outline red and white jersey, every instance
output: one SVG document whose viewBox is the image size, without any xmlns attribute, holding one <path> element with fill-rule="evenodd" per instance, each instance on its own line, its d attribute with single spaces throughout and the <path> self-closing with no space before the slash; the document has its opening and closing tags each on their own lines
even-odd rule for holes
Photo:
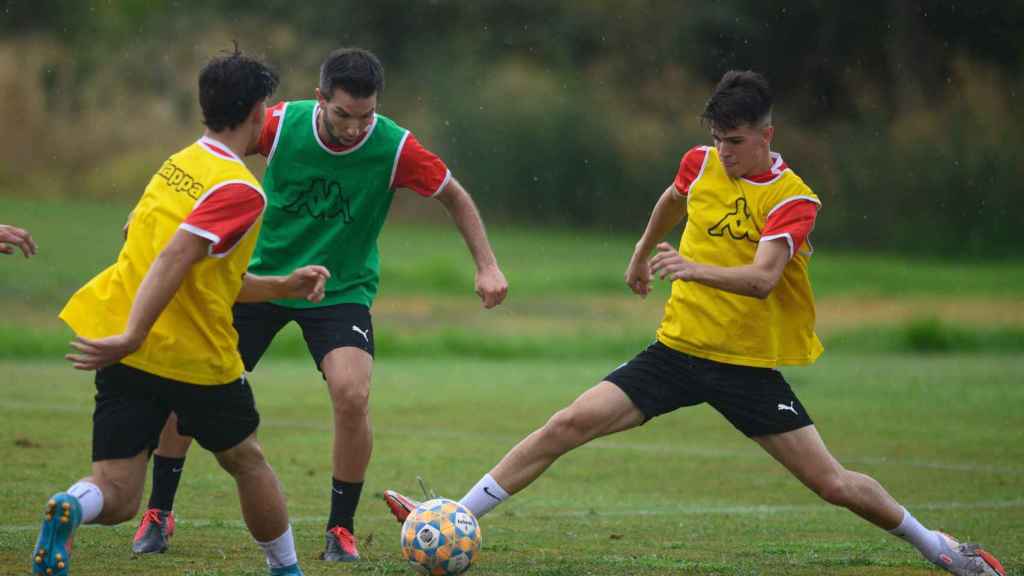
<svg viewBox="0 0 1024 576">
<path fill-rule="evenodd" d="M 768 215 L 764 228 L 760 233 L 760 242 L 782 238 L 787 239 L 791 259 L 797 251 L 806 242 L 813 229 L 820 203 L 817 199 L 796 197 L 784 200 L 772 208 Z M 682 157 L 678 171 L 673 184 L 677 193 L 684 197 L 688 196 L 691 184 L 699 178 L 705 165 L 709 146 L 698 146 L 691 149 Z M 772 165 L 767 171 L 751 176 L 745 176 L 740 179 L 755 185 L 767 185 L 778 179 L 789 167 L 779 153 L 771 153 Z"/>
<path fill-rule="evenodd" d="M 448 168 L 439 157 L 425 148 L 410 131 L 400 151 L 392 185 L 392 189 L 407 189 L 426 197 L 434 196 L 444 189 L 452 177 Z M 277 137 L 282 112 L 287 102 L 280 102 L 267 109 L 258 145 L 258 153 L 269 158 Z M 348 146 L 335 146 L 320 140 L 321 145 L 334 152 L 343 152 L 360 146 L 363 140 L 358 141 Z"/>
<path fill-rule="evenodd" d="M 209 191 L 200 198 L 180 226 L 184 230 L 211 241 L 209 252 L 211 256 L 220 257 L 230 252 L 238 242 L 260 218 L 266 205 L 265 199 L 260 190 L 245 182 L 236 181 L 223 184 Z M 240 159 L 235 154 L 213 139 L 204 136 L 198 143 L 216 156 L 241 163 Z"/>
</svg>

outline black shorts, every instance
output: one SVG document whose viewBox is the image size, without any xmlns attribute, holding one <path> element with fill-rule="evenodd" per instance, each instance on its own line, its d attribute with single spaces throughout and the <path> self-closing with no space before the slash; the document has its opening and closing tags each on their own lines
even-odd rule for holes
<svg viewBox="0 0 1024 576">
<path fill-rule="evenodd" d="M 696 357 L 674 350 L 657 341 L 631 360 L 615 370 L 605 378 L 622 389 L 648 420 L 682 407 L 708 403 L 724 416 L 733 426 L 749 437 L 786 432 L 814 423 L 780 372 L 774 369 L 732 365 Z"/>
<path fill-rule="evenodd" d="M 253 370 L 277 333 L 293 319 L 299 324 L 308 348 L 318 370 L 324 357 L 332 350 L 342 347 L 356 347 L 374 356 L 374 340 L 371 316 L 368 308 L 364 305 L 345 303 L 321 307 L 301 309 L 285 307 L 269 303 L 237 303 L 233 308 L 235 328 L 239 335 L 239 350 L 247 371 Z"/>
<path fill-rule="evenodd" d="M 255 431 L 260 421 L 251 388 L 244 377 L 224 385 L 195 385 L 165 378 L 121 364 L 116 364 L 97 371 L 95 381 L 97 391 L 93 416 L 92 461 L 132 458 L 144 450 L 152 451 L 158 444 L 160 433 L 171 411 L 178 416 L 178 432 L 183 435 L 192 436 L 207 450 L 219 452 L 235 447 Z"/>
</svg>

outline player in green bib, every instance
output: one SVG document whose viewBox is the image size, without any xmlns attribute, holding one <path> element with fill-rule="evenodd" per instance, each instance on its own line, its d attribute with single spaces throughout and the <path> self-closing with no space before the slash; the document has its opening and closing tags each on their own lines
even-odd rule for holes
<svg viewBox="0 0 1024 576">
<path fill-rule="evenodd" d="M 272 275 L 310 263 L 324 264 L 331 273 L 322 301 L 282 300 L 258 304 L 236 304 L 233 317 L 246 370 L 252 371 L 278 331 L 292 320 L 299 324 L 314 361 L 324 378 L 333 404 L 334 428 L 331 505 L 322 559 L 329 561 L 358 560 L 353 520 L 372 450 L 372 436 L 368 404 L 374 349 L 370 309 L 379 288 L 380 260 L 377 241 L 396 190 L 406 190 L 441 201 L 463 237 L 476 265 L 475 289 L 486 309 L 501 304 L 507 293 L 507 282 L 495 259 L 475 204 L 442 161 L 420 144 L 414 135 L 377 111 L 377 98 L 384 85 L 382 65 L 372 53 L 358 48 L 342 48 L 330 53 L 322 66 L 315 100 L 283 102 L 268 108 L 256 151 L 268 159 L 263 185 L 268 199 L 262 228 L 248 271 L 255 275 Z M 152 491 L 147 510 L 133 540 L 135 553 L 163 552 L 174 530 L 173 503 L 190 438 L 179 436 L 173 414 L 165 427 L 154 457 Z"/>
</svg>

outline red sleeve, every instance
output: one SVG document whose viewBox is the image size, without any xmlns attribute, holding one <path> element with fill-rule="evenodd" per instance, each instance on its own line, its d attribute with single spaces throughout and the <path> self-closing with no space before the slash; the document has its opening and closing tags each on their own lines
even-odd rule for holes
<svg viewBox="0 0 1024 576">
<path fill-rule="evenodd" d="M 406 138 L 399 156 L 392 185 L 392 189 L 409 189 L 422 196 L 429 197 L 437 194 L 450 179 L 450 173 L 447 167 L 439 157 L 423 147 L 410 131 Z"/>
<path fill-rule="evenodd" d="M 680 162 L 679 168 L 673 184 L 677 192 L 682 196 L 688 196 L 690 185 L 694 182 L 701 173 L 707 153 L 707 148 L 703 146 L 698 146 L 691 149 L 684 154 Z"/>
<path fill-rule="evenodd" d="M 275 142 L 282 115 L 284 112 L 286 102 L 281 102 L 266 109 L 265 116 L 258 143 L 258 153 L 268 158 Z"/>
<path fill-rule="evenodd" d="M 260 217 L 265 206 L 264 196 L 252 185 L 236 182 L 232 182 L 214 189 L 201 199 L 181 225 L 183 229 L 198 236 L 205 238 L 211 242 L 210 256 L 222 256 L 228 253 Z"/>
<path fill-rule="evenodd" d="M 790 249 L 790 259 L 794 256 L 796 251 L 802 246 L 813 229 L 819 206 L 816 202 L 802 198 L 790 198 L 772 209 L 768 216 L 765 226 L 761 236 L 761 241 L 770 240 L 778 238 L 786 238 Z"/>
</svg>

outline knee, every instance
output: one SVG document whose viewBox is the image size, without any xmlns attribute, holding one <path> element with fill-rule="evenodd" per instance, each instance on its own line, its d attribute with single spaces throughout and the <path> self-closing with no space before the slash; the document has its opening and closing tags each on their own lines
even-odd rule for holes
<svg viewBox="0 0 1024 576">
<path fill-rule="evenodd" d="M 842 472 L 833 474 L 821 479 L 811 487 L 817 495 L 827 502 L 837 506 L 845 507 L 851 502 L 852 486 L 847 474 Z"/>
<path fill-rule="evenodd" d="M 251 437 L 237 446 L 222 452 L 217 453 L 216 457 L 220 466 L 232 476 L 236 478 L 250 474 L 267 466 L 266 460 L 258 443 Z"/>
<path fill-rule="evenodd" d="M 347 421 L 354 421 L 363 419 L 369 412 L 369 383 L 367 379 L 356 377 L 344 377 L 329 380 L 328 384 L 335 415 Z"/>
<path fill-rule="evenodd" d="M 590 439 L 590 431 L 584 420 L 570 408 L 566 408 L 555 413 L 548 421 L 542 429 L 542 433 L 546 445 L 572 447 L 580 445 Z"/>
<path fill-rule="evenodd" d="M 123 479 L 106 477 L 93 479 L 101 488 L 104 498 L 103 507 L 96 522 L 106 525 L 115 525 L 132 519 L 137 514 L 141 501 L 142 493 L 141 486 L 136 487 L 132 482 Z"/>
</svg>

